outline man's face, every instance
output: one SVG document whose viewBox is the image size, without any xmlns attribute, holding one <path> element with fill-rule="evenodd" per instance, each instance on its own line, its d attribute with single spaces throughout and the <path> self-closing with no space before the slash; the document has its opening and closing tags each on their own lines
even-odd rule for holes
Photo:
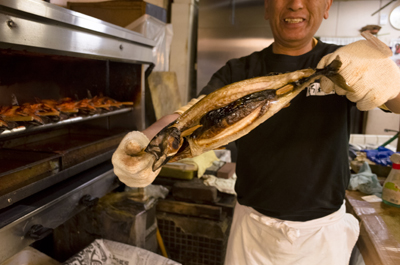
<svg viewBox="0 0 400 265">
<path fill-rule="evenodd" d="M 292 46 L 305 41 L 311 41 L 315 33 L 318 29 L 324 17 L 326 20 L 328 17 L 328 12 L 333 0 L 265 0 L 265 18 L 269 20 L 274 35 L 275 41 L 283 45 L 288 46 L 286 45 Z"/>
</svg>

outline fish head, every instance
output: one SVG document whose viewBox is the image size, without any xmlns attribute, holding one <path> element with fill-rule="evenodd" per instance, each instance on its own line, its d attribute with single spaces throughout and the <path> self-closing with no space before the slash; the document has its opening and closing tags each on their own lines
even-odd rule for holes
<svg viewBox="0 0 400 265">
<path fill-rule="evenodd" d="M 155 171 L 163 165 L 167 163 L 179 150 L 183 142 L 183 139 L 180 132 L 178 128 L 171 126 L 165 128 L 156 135 L 150 142 L 144 151 L 155 156 L 155 160 L 152 167 L 153 171 Z"/>
</svg>

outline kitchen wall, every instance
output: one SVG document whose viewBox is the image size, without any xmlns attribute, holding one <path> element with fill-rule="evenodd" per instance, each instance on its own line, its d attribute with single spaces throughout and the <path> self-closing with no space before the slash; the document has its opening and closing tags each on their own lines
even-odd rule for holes
<svg viewBox="0 0 400 265">
<path fill-rule="evenodd" d="M 229 59 L 244 56 L 269 46 L 273 41 L 273 37 L 268 23 L 264 18 L 264 1 L 260 0 L 199 0 L 199 17 L 198 44 L 197 91 L 199 92 L 206 85 L 212 74 L 225 64 Z"/>
<path fill-rule="evenodd" d="M 212 74 L 225 64 L 228 59 L 247 55 L 254 51 L 260 50 L 272 43 L 273 39 L 268 22 L 264 20 L 264 0 L 199 0 L 199 20 L 198 53 L 197 73 L 198 77 L 197 86 L 198 93 L 206 85 Z M 389 16 L 390 11 L 396 6 L 400 4 L 400 1 L 394 2 L 373 16 L 370 15 L 391 1 L 365 0 L 344 1 L 334 0 L 330 12 L 329 18 L 323 22 L 315 36 L 323 38 L 360 38 L 359 30 L 366 25 L 374 24 L 382 26 L 377 37 L 388 45 L 392 39 L 400 38 L 400 32 L 392 27 L 388 21 L 385 25 L 380 25 L 380 17 Z M 384 132 L 384 128 L 400 130 L 400 115 L 383 113 L 381 110 L 377 109 L 369 112 L 365 134 L 382 134 L 393 135 L 393 132 Z"/>
<path fill-rule="evenodd" d="M 360 37 L 359 30 L 363 27 L 370 24 L 379 25 L 382 27 L 378 34 L 378 38 L 390 46 L 390 40 L 396 38 L 400 38 L 400 31 L 393 28 L 390 24 L 387 19 L 385 24 L 380 24 L 380 18 L 384 19 L 385 15 L 388 19 L 391 10 L 400 4 L 400 1 L 396 1 L 392 3 L 379 12 L 372 16 L 371 14 L 392 1 L 386 0 L 366 0 L 344 1 L 334 0 L 330 10 L 328 19 L 324 20 L 316 34 L 317 36 L 326 37 L 341 37 L 345 38 L 354 37 Z"/>
</svg>

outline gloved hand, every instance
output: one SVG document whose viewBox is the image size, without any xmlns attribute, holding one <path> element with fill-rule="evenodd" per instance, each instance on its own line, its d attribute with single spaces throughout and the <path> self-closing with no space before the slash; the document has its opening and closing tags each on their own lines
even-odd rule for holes
<svg viewBox="0 0 400 265">
<path fill-rule="evenodd" d="M 133 187 L 144 187 L 152 183 L 162 168 L 154 172 L 152 172 L 152 166 L 154 159 L 153 155 L 143 152 L 150 140 L 142 133 L 138 131 L 132 131 L 125 136 L 112 156 L 112 161 L 114 168 L 114 172 L 119 179 L 128 186 Z"/>
<path fill-rule="evenodd" d="M 327 65 L 338 56 L 343 63 L 338 72 L 343 76 L 348 86 L 354 91 L 348 91 L 340 87 L 325 77 L 321 78 L 321 88 L 324 92 L 329 93 L 334 89 L 338 95 L 345 95 L 351 101 L 357 103 L 357 108 L 363 111 L 370 110 L 380 106 L 389 100 L 395 98 L 400 92 L 400 71 L 398 66 L 389 58 L 392 54 L 389 48 L 370 33 L 361 34 L 368 40 L 361 40 L 340 48 L 336 51 L 323 57 L 316 68 L 322 68 Z"/>
</svg>

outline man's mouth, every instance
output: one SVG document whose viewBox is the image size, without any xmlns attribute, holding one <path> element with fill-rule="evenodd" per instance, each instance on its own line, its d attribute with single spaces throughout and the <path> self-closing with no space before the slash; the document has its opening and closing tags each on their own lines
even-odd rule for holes
<svg viewBox="0 0 400 265">
<path fill-rule="evenodd" d="M 299 23 L 303 22 L 304 19 L 300 18 L 288 18 L 284 19 L 284 21 L 290 24 Z"/>
</svg>

